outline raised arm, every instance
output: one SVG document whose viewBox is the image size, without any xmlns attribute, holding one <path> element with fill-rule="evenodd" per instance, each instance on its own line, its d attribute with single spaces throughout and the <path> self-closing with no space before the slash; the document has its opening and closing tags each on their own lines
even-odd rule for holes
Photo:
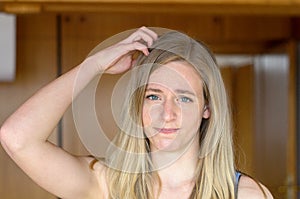
<svg viewBox="0 0 300 199">
<path fill-rule="evenodd" d="M 94 190 L 99 188 L 96 176 L 89 168 L 87 159 L 75 157 L 69 154 L 60 148 L 55 146 L 47 141 L 47 139 L 72 101 L 73 91 L 73 87 L 78 73 L 80 70 L 80 81 L 82 89 L 98 74 L 102 72 L 114 74 L 121 73 L 131 68 L 132 60 L 132 52 L 137 50 L 142 52 L 146 55 L 149 53 L 147 49 L 152 43 L 156 39 L 157 35 L 149 29 L 142 27 L 124 40 L 95 54 L 85 60 L 79 65 L 41 89 L 29 99 L 14 113 L 6 120 L 0 130 L 0 137 L 2 146 L 14 161 L 38 184 L 50 192 L 62 198 L 89 198 Z"/>
</svg>

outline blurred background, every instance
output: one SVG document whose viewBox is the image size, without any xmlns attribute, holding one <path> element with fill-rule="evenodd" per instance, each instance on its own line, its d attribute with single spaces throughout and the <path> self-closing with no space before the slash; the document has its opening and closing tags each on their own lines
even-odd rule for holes
<svg viewBox="0 0 300 199">
<path fill-rule="evenodd" d="M 275 198 L 283 198 L 294 199 L 298 198 L 299 165 L 298 158 L 299 154 L 298 139 L 300 123 L 298 117 L 299 107 L 300 27 L 300 0 L 188 0 L 184 1 L 162 0 L 149 0 L 145 1 L 131 0 L 116 0 L 112 1 L 100 0 L 38 0 L 34 1 L 20 0 L 1 0 L 0 8 L 0 126 L 13 111 L 42 86 L 81 62 L 95 46 L 105 39 L 120 32 L 142 26 L 161 27 L 182 31 L 194 38 L 205 43 L 217 56 L 234 115 L 234 136 L 237 164 L 238 168 L 264 183 L 271 191 Z M 29 198 L 34 199 L 54 199 L 55 197 L 38 187 L 17 167 L 0 147 L 0 198 L 7 199 Z M 71 153 L 78 155 L 87 155 L 88 153 L 81 143 L 73 122 L 71 109 L 69 109 L 49 139 Z M 106 132 L 111 132 L 107 136 L 112 139 L 116 129 L 110 109 L 110 96 L 118 77 L 106 75 L 101 80 L 101 87 L 98 87 L 96 97 L 99 121 Z"/>
</svg>

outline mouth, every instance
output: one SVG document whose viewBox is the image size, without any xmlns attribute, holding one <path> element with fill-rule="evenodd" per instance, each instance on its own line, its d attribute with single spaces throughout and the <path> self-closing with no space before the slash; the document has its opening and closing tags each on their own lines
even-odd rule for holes
<svg viewBox="0 0 300 199">
<path fill-rule="evenodd" d="M 156 128 L 154 129 L 160 133 L 165 134 L 171 134 L 178 133 L 179 129 L 180 128 Z"/>
</svg>

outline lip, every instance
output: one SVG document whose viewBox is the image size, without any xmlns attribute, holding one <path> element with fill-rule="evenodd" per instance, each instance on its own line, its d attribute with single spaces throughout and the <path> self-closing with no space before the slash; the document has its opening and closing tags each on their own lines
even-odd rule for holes
<svg viewBox="0 0 300 199">
<path fill-rule="evenodd" d="M 159 133 L 166 134 L 170 134 L 177 133 L 179 129 L 180 128 L 155 128 Z"/>
</svg>

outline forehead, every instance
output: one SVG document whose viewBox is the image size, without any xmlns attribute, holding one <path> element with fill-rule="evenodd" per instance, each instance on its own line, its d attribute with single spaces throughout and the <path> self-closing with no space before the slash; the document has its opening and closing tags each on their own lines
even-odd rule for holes
<svg viewBox="0 0 300 199">
<path fill-rule="evenodd" d="M 174 61 L 166 64 L 162 65 L 156 69 L 152 72 L 149 78 L 148 85 L 160 85 L 170 89 L 170 90 L 183 89 L 187 89 L 191 91 L 192 92 L 201 94 L 202 92 L 202 81 L 199 74 L 192 65 L 184 61 Z"/>
</svg>

